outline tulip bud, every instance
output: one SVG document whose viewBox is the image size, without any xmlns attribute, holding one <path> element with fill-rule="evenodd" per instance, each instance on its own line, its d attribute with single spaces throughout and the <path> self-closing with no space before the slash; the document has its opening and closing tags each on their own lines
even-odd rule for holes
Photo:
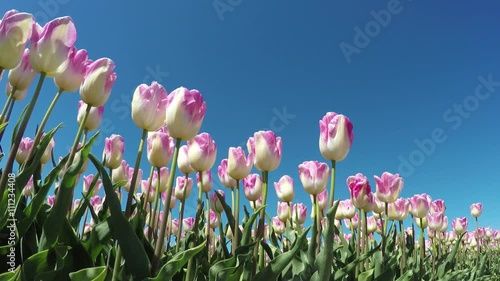
<svg viewBox="0 0 500 281">
<path fill-rule="evenodd" d="M 211 209 L 209 211 L 209 227 L 213 229 L 217 228 L 219 223 L 218 218 L 218 214 Z M 206 214 L 205 215 L 206 217 Z"/>
<path fill-rule="evenodd" d="M 380 217 L 380 214 L 384 214 L 385 212 L 385 203 L 380 200 L 376 195 L 377 194 L 373 193 L 372 192 L 373 204 L 371 209 L 374 214 L 376 217 Z"/>
<path fill-rule="evenodd" d="M 147 143 L 147 158 L 150 164 L 154 167 L 164 167 L 170 162 L 172 158 L 175 145 L 174 140 L 166 133 L 159 130 L 158 131 L 148 134 Z"/>
<path fill-rule="evenodd" d="M 281 221 L 285 222 L 289 219 L 290 219 L 291 212 L 288 202 L 278 202 L 277 213 L 278 216 L 277 216 Z"/>
<path fill-rule="evenodd" d="M 16 161 L 20 164 L 23 164 L 27 159 L 32 148 L 33 148 L 34 140 L 28 137 L 24 137 L 26 138 L 22 138 L 20 143 L 19 148 L 16 152 L 16 158 L 15 156 Z"/>
<path fill-rule="evenodd" d="M 179 225 L 179 220 L 177 219 L 173 219 L 171 222 L 171 233 L 178 233 L 180 224 Z M 185 230 L 184 226 L 183 227 Z"/>
<path fill-rule="evenodd" d="M 250 174 L 243 180 L 244 190 L 244 194 L 246 198 L 250 201 L 255 201 L 259 199 L 262 195 L 262 178 L 257 174 Z"/>
<path fill-rule="evenodd" d="M 141 183 L 142 197 L 143 195 L 144 199 L 145 201 L 147 197 L 147 203 L 151 203 L 155 202 L 156 196 L 156 191 L 154 185 L 149 185 L 149 180 L 142 180 Z"/>
<path fill-rule="evenodd" d="M 162 193 L 166 191 L 168 183 L 168 179 L 170 174 L 169 169 L 165 167 L 161 167 L 163 168 L 160 168 L 160 177 L 158 177 L 158 172 L 154 171 L 152 179 L 152 184 L 155 189 L 157 189 L 159 193 Z"/>
<path fill-rule="evenodd" d="M 177 203 L 177 197 L 176 199 L 174 192 L 171 197 L 170 206 L 169 204 L 169 209 L 171 210 L 175 208 Z M 166 192 L 164 192 L 160 195 L 162 196 L 162 200 L 165 204 L 166 200 L 166 194 L 167 196 Z"/>
<path fill-rule="evenodd" d="M 11 87 L 16 88 L 13 96 L 14 100 L 20 100 L 24 99 L 26 91 L 29 87 L 33 81 L 37 73 L 32 69 L 29 58 L 29 49 L 25 49 L 23 56 L 19 65 L 9 71 L 8 80 Z M 21 94 L 24 93 L 24 95 Z"/>
<path fill-rule="evenodd" d="M 84 129 L 89 130 L 87 131 L 92 131 L 98 128 L 101 123 L 104 111 L 104 106 L 100 106 L 102 107 L 91 107 L 88 116 L 84 125 Z M 88 105 L 83 102 L 84 101 L 79 101 L 78 105 L 78 109 L 77 122 L 80 125 L 84 118 Z"/>
<path fill-rule="evenodd" d="M 83 193 L 86 197 L 88 193 L 92 183 L 94 180 L 95 177 L 92 173 L 91 175 L 85 176 L 83 178 Z M 98 193 L 102 185 L 102 180 L 100 179 L 99 178 L 96 182 L 96 183 L 93 188 L 92 196 L 96 196 Z"/>
<path fill-rule="evenodd" d="M 410 204 L 408 200 L 404 198 L 398 198 L 395 202 L 391 203 L 388 204 L 388 218 L 389 220 L 393 220 L 404 221 L 408 215 L 410 206 Z"/>
<path fill-rule="evenodd" d="M 321 211 L 325 211 L 327 208 L 329 204 L 328 203 L 328 191 L 325 189 L 324 191 L 317 195 L 317 202 Z M 312 195 L 311 196 L 312 198 Z"/>
<path fill-rule="evenodd" d="M 23 189 L 22 194 L 26 197 L 32 197 L 34 194 L 34 185 L 33 176 L 30 177 L 30 178 Z"/>
<path fill-rule="evenodd" d="M 427 217 L 423 216 L 425 217 L 419 218 L 415 217 L 415 221 L 416 225 L 420 228 L 424 228 L 423 229 L 427 228 L 428 224 Z"/>
<path fill-rule="evenodd" d="M 272 220 L 272 224 L 274 232 L 279 235 L 283 234 L 285 231 L 285 223 L 284 223 L 277 217 L 273 217 Z"/>
<path fill-rule="evenodd" d="M 199 189 L 202 189 L 202 192 L 208 193 L 209 192 L 212 190 L 213 184 L 212 174 L 210 170 L 208 170 L 202 172 L 202 181 L 203 185 L 201 188 L 200 179 L 200 173 L 197 173 L 196 176 L 197 185 Z"/>
<path fill-rule="evenodd" d="M 359 217 L 358 213 L 354 213 L 356 214 L 350 219 L 344 219 L 344 223 L 345 223 L 347 228 L 352 230 L 354 229 L 358 229 L 359 225 Z"/>
<path fill-rule="evenodd" d="M 187 199 L 191 193 L 193 184 L 193 180 L 191 178 L 187 178 L 184 176 L 179 176 L 176 181 L 175 192 L 175 196 L 177 199 L 182 201 Z"/>
<path fill-rule="evenodd" d="M 120 186 L 125 186 L 129 180 L 129 166 L 126 162 L 125 160 L 122 160 L 120 165 L 112 170 L 112 175 L 111 173 L 112 181 L 115 183 L 120 183 Z"/>
<path fill-rule="evenodd" d="M 20 101 L 23 100 L 26 96 L 28 91 L 28 87 L 24 90 L 19 90 L 15 89 L 15 91 L 12 90 L 14 90 L 10 84 L 11 83 L 7 83 L 6 86 L 6 93 L 7 97 L 11 96 L 12 94 L 12 98 L 16 101 Z M 1 80 L 1 76 L 0 78 Z"/>
<path fill-rule="evenodd" d="M 262 206 L 262 197 L 259 197 L 259 199 L 254 201 L 250 201 L 250 205 L 253 211 L 254 209 L 254 211 L 258 209 Z"/>
<path fill-rule="evenodd" d="M 47 23 L 43 28 L 36 23 L 34 26 L 31 39 L 30 50 L 30 59 L 33 69 L 38 72 L 43 72 L 49 77 L 54 77 L 59 69 L 67 59 L 69 51 L 76 41 L 77 35 L 75 26 L 71 18 L 66 16 L 66 17 L 57 18 Z"/>
<path fill-rule="evenodd" d="M 368 217 L 367 218 L 367 231 L 369 234 L 375 232 L 377 229 L 377 221 L 375 217 L 374 216 L 370 216 Z"/>
<path fill-rule="evenodd" d="M 376 197 L 381 201 L 385 203 L 393 203 L 398 197 L 400 193 L 403 188 L 404 182 L 402 178 L 397 174 L 392 174 L 388 172 L 384 172 L 380 178 L 378 176 L 374 176 L 376 183 Z"/>
<path fill-rule="evenodd" d="M 347 180 L 347 184 L 349 189 L 352 202 L 355 207 L 359 209 L 364 209 L 369 206 L 370 202 L 373 198 L 371 191 L 371 187 L 366 177 L 360 173 L 359 173 L 354 176 L 350 176 Z"/>
<path fill-rule="evenodd" d="M 215 162 L 217 152 L 216 143 L 208 133 L 202 133 L 197 135 L 192 139 L 188 141 L 188 156 L 190 165 L 195 171 L 200 172 L 210 170 L 213 166 Z"/>
<path fill-rule="evenodd" d="M 126 185 L 124 186 L 123 187 L 125 191 L 129 192 L 132 182 L 134 172 L 134 168 L 133 167 L 129 167 L 128 174 L 128 181 Z M 137 190 L 142 181 L 143 173 L 142 169 L 139 169 L 137 175 L 137 177 L 135 185 L 134 190 Z"/>
<path fill-rule="evenodd" d="M 20 13 L 15 10 L 9 10 L 4 15 L 0 22 L 0 68 L 5 69 L 12 69 L 19 65 L 22 59 L 23 53 L 26 47 L 28 41 L 32 36 L 32 31 L 35 20 L 32 15 L 27 13 Z"/>
<path fill-rule="evenodd" d="M 87 66 L 85 77 L 80 87 L 80 97 L 85 103 L 95 107 L 103 106 L 109 98 L 113 86 L 116 80 L 117 76 L 115 72 L 113 72 L 115 65 L 113 61 L 107 58 L 102 58 L 93 62 Z"/>
<path fill-rule="evenodd" d="M 351 219 L 355 216 L 356 212 L 356 208 L 354 206 L 351 199 L 347 199 L 339 202 L 339 209 L 341 206 L 341 211 L 345 217 L 347 219 Z M 337 212 L 339 212 L 338 209 Z"/>
<path fill-rule="evenodd" d="M 215 193 L 210 196 L 210 205 L 212 209 L 213 210 L 218 213 L 222 213 L 224 210 L 224 209 L 217 195 Z M 218 190 L 215 192 L 218 192 L 220 196 L 222 196 L 225 200 L 225 194 L 222 190 Z"/>
<path fill-rule="evenodd" d="M 307 161 L 299 165 L 299 173 L 300 179 L 303 185 L 306 192 L 312 195 L 316 195 L 321 193 L 326 187 L 330 173 L 330 169 L 326 163 L 321 163 L 317 161 Z"/>
<path fill-rule="evenodd" d="M 448 218 L 447 216 L 443 216 L 443 218 L 441 228 L 439 231 L 442 232 L 446 232 L 448 228 Z"/>
<path fill-rule="evenodd" d="M 71 46 L 66 60 L 60 67 L 56 73 L 54 77 L 54 81 L 56 85 L 59 89 L 63 91 L 72 93 L 77 91 L 82 83 L 84 79 L 86 73 L 87 67 L 91 62 L 88 58 L 88 53 L 85 49 L 77 50 L 75 46 Z"/>
<path fill-rule="evenodd" d="M 274 185 L 276 192 L 277 196 L 281 201 L 286 202 L 291 202 L 294 198 L 294 184 L 293 180 L 290 176 L 286 175 L 285 175 L 281 177 L 279 181 L 274 183 Z"/>
<path fill-rule="evenodd" d="M 170 93 L 167 98 L 167 104 L 165 122 L 170 131 L 170 134 L 173 138 L 187 141 L 193 138 L 198 133 L 204 118 L 206 111 L 206 104 L 204 101 L 202 96 L 198 90 L 189 90 L 181 86 Z"/>
<path fill-rule="evenodd" d="M 238 180 L 243 179 L 248 176 L 252 168 L 253 164 L 253 155 L 249 154 L 246 158 L 245 153 L 241 147 L 230 147 L 228 154 L 228 175 L 232 178 Z"/>
<path fill-rule="evenodd" d="M 152 82 L 151 86 L 144 84 L 139 85 L 134 92 L 132 103 L 132 118 L 136 126 L 143 130 L 152 131 L 156 131 L 163 125 L 166 112 L 165 113 L 167 102 L 167 92 L 162 85 L 156 82 Z"/>
<path fill-rule="evenodd" d="M 293 222 L 300 225 L 304 224 L 305 221 L 307 216 L 307 208 L 304 204 L 300 203 L 299 203 L 292 205 L 292 218 Z"/>
<path fill-rule="evenodd" d="M 345 159 L 352 145 L 354 137 L 353 130 L 353 126 L 350 120 L 346 116 L 332 112 L 328 112 L 319 122 L 320 131 L 319 146 L 322 156 L 327 160 L 340 162 Z"/>
<path fill-rule="evenodd" d="M 228 159 L 223 159 L 218 167 L 218 175 L 219 179 L 224 186 L 228 188 L 235 188 L 236 186 L 236 180 L 235 180 L 229 176 L 227 172 L 228 168 Z"/>
<path fill-rule="evenodd" d="M 184 145 L 180 147 L 179 151 L 177 164 L 180 171 L 184 174 L 190 174 L 194 172 L 194 169 L 191 167 L 188 155 L 188 146 L 186 145 Z"/>
<path fill-rule="evenodd" d="M 124 138 L 120 135 L 112 134 L 109 138 L 105 138 L 103 154 L 104 166 L 111 169 L 115 169 L 119 167 L 122 163 L 125 146 L 124 148 Z"/>
<path fill-rule="evenodd" d="M 463 218 L 455 218 L 452 222 L 452 227 L 454 232 L 458 235 L 459 235 L 467 231 L 468 223 L 468 221 L 466 217 L 461 217 Z"/>
<path fill-rule="evenodd" d="M 261 131 L 254 133 L 254 137 L 250 137 L 247 143 L 247 148 L 250 154 L 254 155 L 254 164 L 256 168 L 260 171 L 272 171 L 276 169 L 279 165 L 281 161 L 282 155 L 282 142 L 281 137 L 277 137 L 273 131 Z"/>
<path fill-rule="evenodd" d="M 419 194 L 415 195 L 411 198 L 409 200 L 413 216 L 417 218 L 424 218 L 428 213 L 430 207 L 431 199 L 427 194 L 422 194 L 418 195 Z"/>
<path fill-rule="evenodd" d="M 440 231 L 443 224 L 443 214 L 439 212 L 435 212 L 435 213 L 428 214 L 426 218 L 427 218 L 428 225 L 429 229 L 433 230 L 434 231 Z"/>
<path fill-rule="evenodd" d="M 483 209 L 483 205 L 480 203 L 475 203 L 471 205 L 470 208 L 471 215 L 475 218 L 479 217 L 482 213 Z"/>
<path fill-rule="evenodd" d="M 439 199 L 432 201 L 430 205 L 430 213 L 440 212 L 440 213 L 444 214 L 446 209 L 445 203 L 443 200 Z"/>
<path fill-rule="evenodd" d="M 195 220 L 194 218 L 190 217 L 188 218 L 183 219 L 183 229 L 185 233 L 186 233 L 192 230 L 194 226 Z"/>
<path fill-rule="evenodd" d="M 52 152 L 54 147 L 55 147 L 55 141 L 53 137 L 50 141 L 40 159 L 40 162 L 42 165 L 47 163 L 51 160 L 52 156 Z M 43 133 L 42 136 L 42 140 L 44 139 L 45 135 L 45 133 Z"/>
</svg>

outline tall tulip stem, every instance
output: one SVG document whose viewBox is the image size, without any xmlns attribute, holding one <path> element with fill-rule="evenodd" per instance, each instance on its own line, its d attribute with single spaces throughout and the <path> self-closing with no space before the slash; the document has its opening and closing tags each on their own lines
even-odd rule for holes
<svg viewBox="0 0 500 281">
<path fill-rule="evenodd" d="M 160 226 L 159 238 L 156 243 L 154 259 L 153 263 L 152 270 L 153 275 L 155 275 L 159 267 L 160 260 L 164 243 L 165 238 L 166 225 L 168 221 L 168 216 L 170 208 L 170 204 L 171 200 L 173 183 L 174 181 L 177 162 L 181 140 L 182 139 L 176 139 L 176 142 L 172 161 L 171 166 L 170 173 L 167 186 L 165 203 L 164 206 L 163 218 L 162 222 Z"/>
<path fill-rule="evenodd" d="M 0 115 L 0 124 L 1 124 L 8 120 L 5 115 L 6 114 L 8 109 L 10 106 L 10 104 L 14 102 L 13 96 L 17 89 L 14 87 L 12 87 L 11 91 L 9 94 L 8 98 Z M 0 140 L 1 142 L 1 138 Z"/>
<path fill-rule="evenodd" d="M 236 180 L 236 199 L 234 207 L 235 208 L 235 212 L 234 219 L 235 217 L 234 228 L 233 240 L 232 249 L 232 253 L 234 257 L 238 245 L 239 234 L 238 236 L 239 229 L 239 209 L 240 199 L 239 180 Z"/>
<path fill-rule="evenodd" d="M 334 202 L 335 184 L 336 165 L 336 161 L 332 160 L 331 163 L 331 175 L 330 192 L 330 199 L 329 206 L 332 207 Z"/>
<path fill-rule="evenodd" d="M 128 219 L 131 215 L 131 211 L 132 199 L 134 195 L 136 183 L 137 182 L 138 172 L 140 165 L 141 160 L 145 141 L 147 136 L 148 131 L 144 129 L 143 129 L 141 138 L 135 163 L 134 170 L 129 190 L 127 200 L 126 206 L 125 215 Z M 82 124 L 85 123 L 84 121 Z"/>
</svg>

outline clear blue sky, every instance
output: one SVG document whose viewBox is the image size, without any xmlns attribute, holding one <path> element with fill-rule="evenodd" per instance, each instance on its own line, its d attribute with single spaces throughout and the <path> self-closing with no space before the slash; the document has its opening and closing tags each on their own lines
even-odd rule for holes
<svg viewBox="0 0 500 281">
<path fill-rule="evenodd" d="M 374 190 L 373 176 L 386 171 L 402 173 L 406 182 L 402 196 L 409 197 L 416 193 L 428 193 L 434 199 L 445 199 L 450 220 L 458 216 L 468 216 L 473 230 L 469 207 L 472 202 L 483 202 L 485 211 L 480 219 L 481 225 L 500 229 L 500 218 L 496 214 L 500 188 L 499 172 L 500 134 L 497 124 L 500 117 L 500 87 L 498 81 L 489 95 L 488 87 L 481 86 L 478 93 L 480 99 L 473 97 L 480 82 L 477 77 L 500 81 L 500 41 L 498 35 L 500 20 L 497 14 L 500 4 L 494 1 L 469 2 L 379 1 L 370 2 L 352 1 L 228 1 L 103 1 L 98 4 L 81 1 L 62 0 L 23 2 L 8 0 L 0 4 L 2 14 L 11 8 L 33 13 L 42 24 L 52 18 L 68 15 L 74 19 L 78 31 L 77 47 L 88 49 L 91 58 L 109 57 L 115 61 L 118 78 L 106 107 L 101 140 L 92 151 L 101 156 L 104 137 L 114 133 L 124 135 L 126 142 L 126 161 L 133 163 L 141 133 L 130 118 L 130 97 L 137 85 L 157 79 L 169 92 L 180 86 L 199 89 L 207 103 L 207 113 L 201 131 L 209 132 L 217 142 L 218 154 L 214 175 L 221 159 L 226 158 L 228 147 L 240 145 L 257 130 L 273 128 L 283 139 L 283 158 L 279 169 L 269 175 L 271 184 L 287 173 L 296 180 L 296 195 L 310 207 L 310 202 L 300 184 L 297 165 L 307 160 L 323 160 L 318 149 L 319 121 L 327 111 L 346 114 L 354 124 L 355 139 L 350 153 L 345 161 L 338 163 L 336 198 L 349 198 L 345 178 L 360 172 L 368 176 Z M 63 95 L 48 124 L 49 129 L 61 121 L 66 125 L 56 136 L 56 156 L 65 155 L 76 131 L 76 116 L 79 97 L 76 93 Z M 47 80 L 29 129 L 33 131 L 55 93 L 52 81 Z M 420 158 L 416 140 L 422 141 L 440 133 L 434 150 Z M 374 26 L 374 12 L 390 9 L 391 19 Z M 285 111 L 294 118 L 272 124 L 277 112 Z M 275 216 L 275 193 L 272 187 L 269 198 L 271 216 Z M 357 34 L 356 27 L 364 31 L 368 25 L 369 41 Z M 195 195 L 186 213 L 194 215 Z M 461 114 L 457 105 L 467 103 Z M 148 173 L 145 156 L 142 168 Z M 16 105 L 15 115 L 23 106 Z M 5 75 L 0 88 L 5 89 Z"/>
</svg>

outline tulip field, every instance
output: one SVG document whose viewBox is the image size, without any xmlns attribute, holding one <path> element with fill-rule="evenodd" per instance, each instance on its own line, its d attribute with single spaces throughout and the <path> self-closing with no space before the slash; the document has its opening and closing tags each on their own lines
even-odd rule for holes
<svg viewBox="0 0 500 281">
<path fill-rule="evenodd" d="M 269 182 L 269 174 L 280 174 L 281 153 L 294 153 L 282 150 L 282 139 L 274 131 L 257 131 L 249 138 L 246 147 L 219 148 L 210 134 L 201 130 L 208 105 L 199 90 L 180 87 L 169 92 L 158 82 L 136 86 L 131 105 L 131 119 L 140 132 L 136 159 L 124 159 L 124 138 L 116 134 L 104 136 L 104 151 L 94 154 L 104 107 L 118 78 L 113 60 L 106 58 L 91 60 L 88 51 L 74 47 L 77 36 L 75 24 L 69 16 L 54 19 L 43 26 L 39 25 L 32 14 L 10 10 L 3 15 L 0 24 L 0 76 L 7 84 L 7 94 L 0 117 L 1 170 L 0 189 L 0 281 L 27 280 L 211 280 L 402 280 L 500 280 L 500 231 L 481 224 L 482 204 L 471 202 L 470 206 L 463 206 L 463 217 L 447 217 L 445 201 L 417 191 L 411 198 L 401 198 L 405 180 L 398 174 L 389 171 L 373 177 L 354 172 L 347 179 L 336 177 L 336 169 L 348 155 L 354 140 L 354 127 L 349 118 L 334 112 L 325 113 L 318 126 L 318 148 L 324 158 L 298 163 L 298 175 L 284 175 L 276 182 Z M 80 97 L 77 116 L 79 128 L 66 155 L 53 155 L 54 137 L 66 133 L 61 125 L 51 128 L 46 127 L 54 112 L 66 110 L 57 100 L 65 92 L 78 92 Z M 52 82 L 58 90 L 48 108 L 41 108 L 37 102 L 42 88 Z M 197 197 L 196 214 L 190 217 L 185 214 L 186 199 Z M 25 99 L 29 101 L 20 115 L 12 114 L 12 108 Z M 337 198 L 334 193 L 340 189 L 348 189 L 351 198 Z M 217 177 L 225 188 L 220 190 L 214 188 L 213 177 Z M 34 111 L 46 112 L 42 120 L 31 118 Z M 302 188 L 310 197 L 298 198 L 294 192 Z M 37 124 L 37 132 L 33 134 L 27 130 L 28 124 Z M 270 193 L 275 193 L 280 202 L 268 201 Z M 216 164 L 216 156 L 227 158 Z M 13 135 L 3 135 L 8 127 Z M 484 212 L 494 212 L 492 205 Z M 88 174 L 90 167 L 97 172 Z"/>
</svg>

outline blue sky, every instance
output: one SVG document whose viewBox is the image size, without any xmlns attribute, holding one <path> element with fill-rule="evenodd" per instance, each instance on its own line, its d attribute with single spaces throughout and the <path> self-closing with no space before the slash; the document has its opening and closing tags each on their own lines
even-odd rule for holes
<svg viewBox="0 0 500 281">
<path fill-rule="evenodd" d="M 141 134 L 130 118 L 130 103 L 133 90 L 141 83 L 158 80 L 169 92 L 180 86 L 199 89 L 207 103 L 207 113 L 201 131 L 209 132 L 218 144 L 218 155 L 214 172 L 230 146 L 239 146 L 257 130 L 272 129 L 283 138 L 283 158 L 279 169 L 270 174 L 271 184 L 287 173 L 295 179 L 297 197 L 311 208 L 309 198 L 302 189 L 298 176 L 298 164 L 308 160 L 323 160 L 318 147 L 319 121 L 326 112 L 333 111 L 349 116 L 354 126 L 355 139 L 349 156 L 338 164 L 336 198 L 349 198 L 345 178 L 360 172 L 367 176 L 375 190 L 373 177 L 385 171 L 402 173 L 406 182 L 401 196 L 409 197 L 417 193 L 427 193 L 434 199 L 445 199 L 450 220 L 458 216 L 467 216 L 473 230 L 469 207 L 471 203 L 482 202 L 485 210 L 480 219 L 481 225 L 500 229 L 500 218 L 495 214 L 498 201 L 500 137 L 496 124 L 500 115 L 500 41 L 497 36 L 500 19 L 495 12 L 500 6 L 496 1 L 469 2 L 463 1 L 442 1 L 430 4 L 422 1 L 315 1 L 311 2 L 223 0 L 217 1 L 144 1 L 140 2 L 104 1 L 97 4 L 72 0 L 43 0 L 30 2 L 6 0 L 0 4 L 2 13 L 9 9 L 30 12 L 43 24 L 52 18 L 69 15 L 73 18 L 78 31 L 77 47 L 87 49 L 92 59 L 108 57 L 115 61 L 118 78 L 106 107 L 100 141 L 92 151 L 101 156 L 104 137 L 114 133 L 124 135 L 126 142 L 126 161 L 133 163 Z M 77 130 L 76 117 L 79 95 L 65 93 L 48 123 L 48 129 L 63 121 L 65 126 L 56 136 L 56 156 L 65 155 Z M 47 80 L 28 130 L 30 136 L 56 92 L 52 81 Z M 269 198 L 271 215 L 275 215 L 275 193 L 272 187 Z M 272 122 L 285 110 L 289 115 L 285 122 Z M 16 106 L 14 114 L 19 114 L 28 99 Z M 142 165 L 146 175 L 149 170 L 145 156 Z M 419 148 L 418 142 L 427 143 L 429 150 Z M 187 208 L 188 215 L 194 215 L 194 208 Z M 5 90 L 5 75 L 0 87 Z M 195 205 L 194 194 L 189 202 Z M 487 79 L 499 82 L 483 83 Z M 373 22 L 378 16 L 380 23 Z"/>
</svg>

